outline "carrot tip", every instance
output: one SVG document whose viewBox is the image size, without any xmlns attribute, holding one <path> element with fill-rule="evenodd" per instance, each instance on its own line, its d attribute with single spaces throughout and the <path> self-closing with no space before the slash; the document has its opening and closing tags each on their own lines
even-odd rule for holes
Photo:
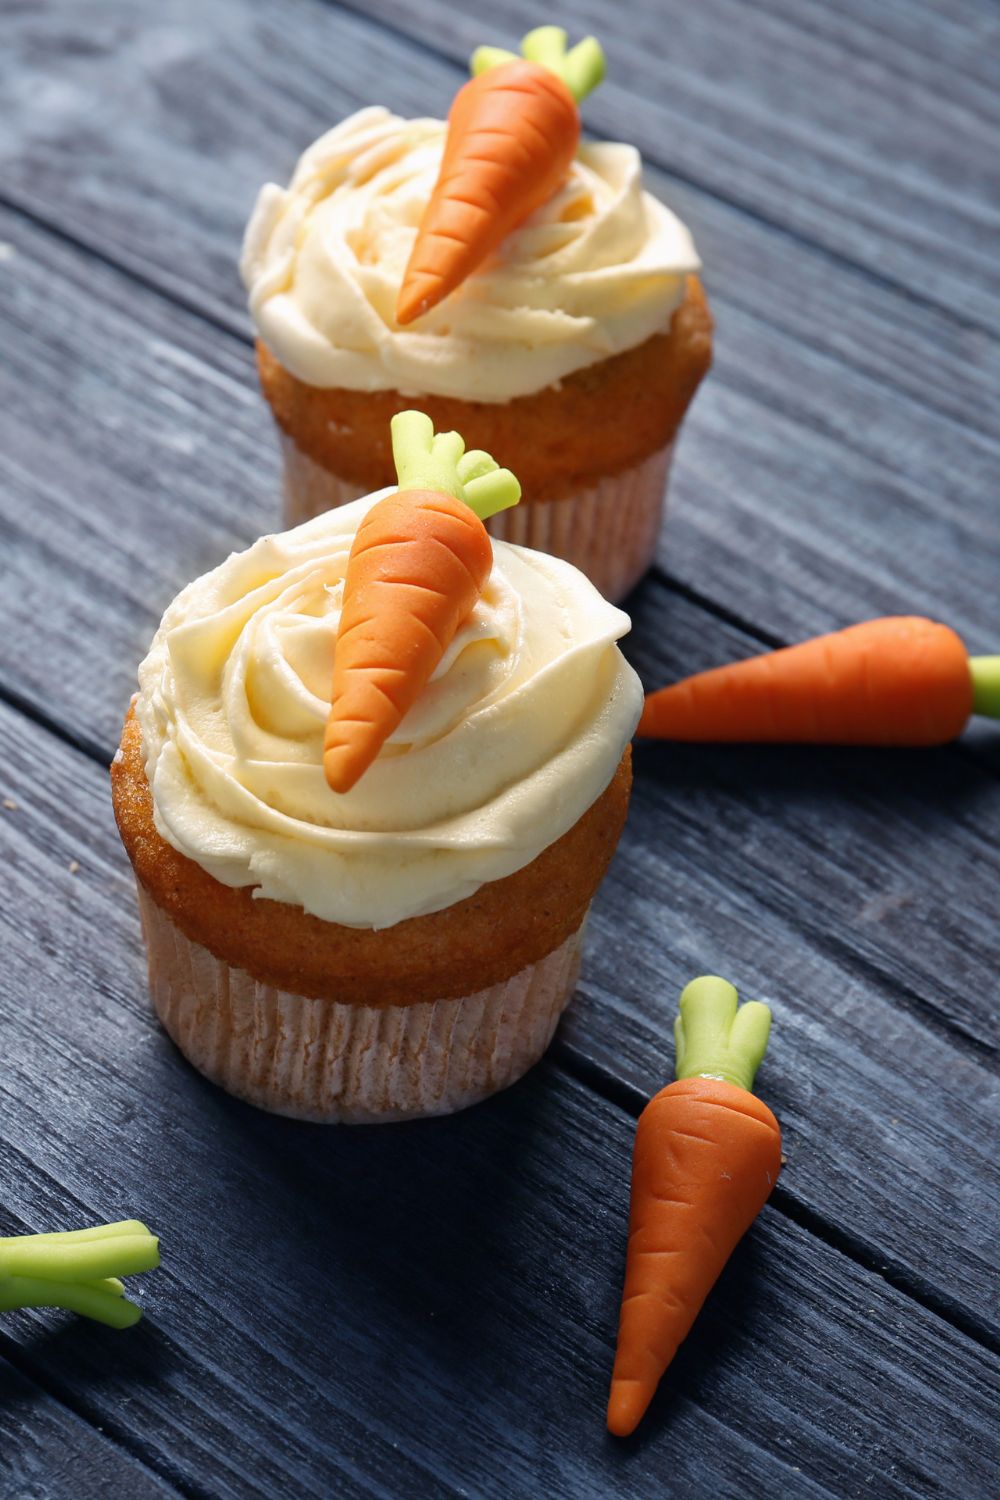
<svg viewBox="0 0 1000 1500">
<path fill-rule="evenodd" d="M 648 1407 L 650 1397 L 642 1393 L 613 1383 L 607 1411 L 607 1426 L 612 1435 L 619 1437 L 627 1437 L 634 1432 Z"/>
</svg>

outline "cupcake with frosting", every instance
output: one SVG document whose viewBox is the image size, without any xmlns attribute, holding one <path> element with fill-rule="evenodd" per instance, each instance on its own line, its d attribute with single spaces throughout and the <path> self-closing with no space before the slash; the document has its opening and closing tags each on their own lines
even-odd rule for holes
<svg viewBox="0 0 1000 1500">
<path fill-rule="evenodd" d="M 451 433 L 434 437 L 428 418 L 412 412 L 393 421 L 401 487 L 362 498 L 253 545 L 185 588 L 166 611 L 145 661 L 111 774 L 116 818 L 136 875 L 152 998 L 167 1032 L 198 1069 L 231 1092 L 268 1109 L 319 1121 L 390 1120 L 457 1110 L 514 1081 L 542 1054 L 575 985 L 585 915 L 622 830 L 630 787 L 630 742 L 642 704 L 640 684 L 615 644 L 630 624 L 577 570 L 560 559 L 488 539 L 482 520 L 516 498 L 516 481 Z"/>
<path fill-rule="evenodd" d="M 668 472 L 678 428 L 711 359 L 711 319 L 697 273 L 701 265 L 688 230 L 668 208 L 643 190 L 640 154 L 628 144 L 580 143 L 577 101 L 601 76 L 603 60 L 592 38 L 566 53 L 564 32 L 546 26 L 524 38 L 524 58 L 482 48 L 446 122 L 433 119 L 404 120 L 379 107 L 360 110 L 318 140 L 300 159 L 288 187 L 265 186 L 247 228 L 241 267 L 257 332 L 260 376 L 284 449 L 286 521 L 293 524 L 392 481 L 387 423 L 394 413 L 413 405 L 520 470 L 524 501 L 490 522 L 491 534 L 564 557 L 579 566 L 608 598 L 620 598 L 647 568 L 658 536 Z"/>
</svg>

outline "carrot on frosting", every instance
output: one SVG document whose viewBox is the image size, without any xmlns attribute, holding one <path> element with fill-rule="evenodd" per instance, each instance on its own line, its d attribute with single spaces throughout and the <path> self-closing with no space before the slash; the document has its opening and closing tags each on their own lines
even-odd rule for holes
<svg viewBox="0 0 1000 1500">
<path fill-rule="evenodd" d="M 461 284 L 501 244 L 505 237 L 553 196 L 566 177 L 578 146 L 580 134 L 579 102 L 604 76 L 604 54 L 594 37 L 588 37 L 567 53 L 565 30 L 548 25 L 531 31 L 522 41 L 522 58 L 500 48 L 481 47 L 470 63 L 474 77 L 458 92 L 449 114 L 447 138 L 439 176 L 423 216 L 397 299 L 397 320 L 402 326 L 427 312 Z"/>
<path fill-rule="evenodd" d="M 324 773 L 332 791 L 346 793 L 367 769 L 425 687 L 459 629 L 476 604 L 492 568 L 492 548 L 483 520 L 519 501 L 520 488 L 515 477 L 480 449 L 465 453 L 463 439 L 454 431 L 435 435 L 430 418 L 416 410 L 392 418 L 392 446 L 400 489 L 374 505 L 359 525 L 348 560 L 336 646 L 331 703 L 324 739 Z"/>
<path fill-rule="evenodd" d="M 958 736 L 973 712 L 1000 718 L 1000 657 L 969 657 L 960 638 L 950 628 L 920 617 L 887 617 L 860 624 L 806 642 L 698 674 L 648 695 L 637 732 L 641 736 L 682 741 L 819 743 L 888 746 L 928 746 L 942 744 Z"/>
</svg>

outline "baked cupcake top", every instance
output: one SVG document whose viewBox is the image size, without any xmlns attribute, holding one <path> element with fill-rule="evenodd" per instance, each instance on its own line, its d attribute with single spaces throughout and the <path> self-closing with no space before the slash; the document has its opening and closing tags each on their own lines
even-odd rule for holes
<svg viewBox="0 0 1000 1500">
<path fill-rule="evenodd" d="M 294 904 L 321 918 L 354 927 L 380 928 L 444 908 L 526 865 L 572 826 L 610 783 L 643 704 L 639 681 L 614 643 L 629 630 L 629 617 L 604 601 L 584 576 L 562 560 L 494 541 L 492 570 L 477 603 L 451 643 L 427 687 L 359 781 L 343 795 L 332 791 L 324 775 L 323 752 L 345 571 L 356 528 L 384 490 L 282 534 L 267 536 L 185 588 L 168 609 L 140 670 L 136 708 L 157 829 L 164 839 L 226 886 L 255 886 L 255 895 Z"/>
<path fill-rule="evenodd" d="M 642 189 L 640 156 L 631 145 L 582 143 L 562 187 L 505 241 L 497 255 L 418 321 L 403 327 L 396 320 L 397 297 L 425 207 L 440 173 L 447 126 L 436 119 L 403 120 L 380 106 L 360 110 L 318 140 L 300 159 L 287 190 L 270 183 L 262 189 L 246 232 L 240 268 L 259 335 L 286 369 L 308 385 L 501 402 L 541 390 L 575 371 L 640 344 L 665 328 L 684 294 L 685 277 L 701 267 L 690 233 L 673 213 Z"/>
</svg>

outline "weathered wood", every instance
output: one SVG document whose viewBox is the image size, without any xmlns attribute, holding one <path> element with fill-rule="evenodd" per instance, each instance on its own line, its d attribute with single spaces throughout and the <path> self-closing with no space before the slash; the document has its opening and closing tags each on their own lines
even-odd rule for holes
<svg viewBox="0 0 1000 1500">
<path fill-rule="evenodd" d="M 6 970 L 0 1017 L 8 1063 L 0 1080 L 8 1148 L 0 1162 L 0 1192 L 8 1213 L 27 1226 L 110 1215 L 137 1212 L 162 1235 L 164 1268 L 143 1280 L 144 1324 L 120 1337 L 52 1314 L 26 1315 L 9 1329 L 35 1379 L 86 1389 L 88 1412 L 102 1426 L 108 1416 L 133 1450 L 185 1488 L 215 1495 L 547 1494 L 571 1497 L 776 1493 L 794 1497 L 986 1493 L 999 1455 L 995 1413 L 1000 1360 L 771 1208 L 739 1251 L 670 1375 L 640 1438 L 625 1448 L 606 1438 L 602 1424 L 624 1249 L 631 1117 L 545 1064 L 514 1090 L 458 1118 L 397 1129 L 323 1129 L 275 1119 L 233 1102 L 196 1076 L 157 1029 L 146 1002 L 130 878 L 115 840 L 103 771 L 5 708 L 0 713 L 0 778 L 19 806 L 2 826 L 10 874 L 2 916 Z"/>
<path fill-rule="evenodd" d="M 166 1500 L 178 1492 L 131 1457 L 117 1443 L 60 1404 L 0 1355 L 0 1485 L 4 1494 L 18 1500 L 54 1500 L 71 1494 L 75 1500 L 105 1500 L 111 1493 L 132 1500 Z M 30 1329 L 25 1317 L 25 1333 Z"/>
<path fill-rule="evenodd" d="M 654 176 L 652 181 L 690 219 L 703 246 L 719 322 L 717 366 L 685 430 L 660 560 L 686 585 L 721 600 L 761 628 L 784 638 L 886 609 L 941 609 L 961 594 L 976 649 L 988 649 L 997 524 L 991 499 L 1000 465 L 995 423 L 1000 411 L 1000 344 L 939 310 L 920 306 L 748 216 Z M 50 17 L 43 46 L 29 17 L 23 46 L 28 74 L 40 55 L 64 81 L 39 135 L 23 140 L 4 173 L 15 194 L 60 225 L 244 334 L 247 327 L 234 265 L 242 223 L 259 182 L 287 171 L 301 146 L 347 109 L 376 96 L 413 113 L 452 92 L 458 70 L 354 17 L 300 5 L 282 7 L 279 37 L 266 5 L 249 18 L 243 6 L 173 8 L 174 26 L 148 39 L 148 21 L 134 11 L 123 17 L 105 2 Z M 125 46 L 143 86 L 101 130 L 107 173 L 83 172 L 79 158 L 80 110 L 89 105 L 102 57 Z M 247 109 L 247 97 L 264 85 L 273 109 Z M 85 29 L 89 40 L 85 60 L 71 53 Z M 783 588 L 772 587 L 770 567 L 782 566 Z M 753 555 L 768 559 L 769 569 L 745 567 Z M 216 24 L 228 26 L 226 46 L 217 46 Z"/>
</svg>

